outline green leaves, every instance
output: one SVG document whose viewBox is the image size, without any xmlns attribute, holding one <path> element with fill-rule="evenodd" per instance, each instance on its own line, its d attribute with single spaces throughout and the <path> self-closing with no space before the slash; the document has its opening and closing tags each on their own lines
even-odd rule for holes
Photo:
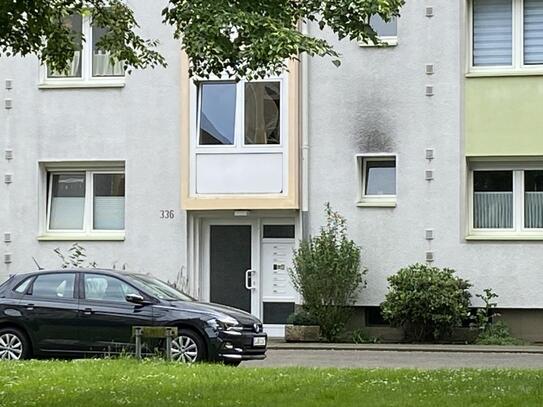
<svg viewBox="0 0 543 407">
<path fill-rule="evenodd" d="M 68 68 L 75 51 L 80 49 L 85 37 L 77 33 L 67 22 L 71 15 L 91 17 L 93 24 L 107 29 L 107 33 L 97 44 L 102 50 L 110 52 L 114 60 L 125 62 L 127 68 L 141 69 L 158 65 L 166 66 L 166 61 L 155 49 L 158 44 L 157 40 L 146 40 L 136 33 L 138 26 L 130 7 L 122 0 L 16 0 L 0 2 L 0 56 L 23 55 L 35 54 L 54 71 L 65 72 Z"/>
<path fill-rule="evenodd" d="M 346 221 L 339 213 L 335 212 L 327 204 L 326 209 L 327 224 L 321 229 L 320 234 L 307 240 L 302 241 L 293 258 L 294 266 L 289 272 L 293 284 L 304 300 L 304 310 L 316 318 L 323 334 L 329 340 L 333 340 L 340 334 L 350 315 L 347 308 L 355 303 L 359 287 L 365 283 L 363 278 L 367 270 L 361 268 L 360 261 L 360 248 L 353 241 L 348 239 L 346 232 Z"/>
<path fill-rule="evenodd" d="M 315 23 L 323 31 L 327 26 L 334 31 L 340 39 L 347 38 L 354 40 L 379 42 L 369 23 L 371 15 L 378 14 L 387 21 L 399 14 L 399 8 L 404 4 L 404 0 L 330 0 L 326 1 L 308 0 L 301 1 L 289 0 L 170 0 L 169 6 L 163 11 L 164 20 L 176 28 L 175 36 L 182 39 L 182 46 L 190 58 L 190 74 L 198 77 L 207 78 L 212 75 L 240 78 L 260 78 L 269 75 L 277 75 L 287 69 L 287 61 L 304 53 L 321 56 L 330 56 L 336 66 L 340 66 L 339 55 L 326 40 L 301 33 L 299 23 Z"/>
<path fill-rule="evenodd" d="M 471 296 L 468 290 L 471 286 L 469 282 L 454 275 L 455 271 L 447 268 L 441 269 L 418 263 L 402 269 L 396 274 L 388 278 L 390 288 L 385 300 L 381 305 L 384 318 L 394 325 L 404 327 L 408 338 L 419 341 L 435 340 L 449 333 L 456 326 L 460 325 L 463 320 L 467 318 Z"/>
<path fill-rule="evenodd" d="M 174 36 L 181 40 L 181 46 L 190 57 L 190 74 L 197 77 L 224 76 L 235 78 L 256 78 L 280 74 L 286 69 L 288 61 L 304 53 L 314 56 L 329 56 L 337 67 L 340 63 L 339 55 L 326 40 L 305 34 L 300 31 L 300 23 L 315 23 L 322 31 L 327 27 L 337 34 L 339 39 L 379 42 L 369 23 L 370 16 L 377 13 L 386 21 L 397 15 L 405 0 L 170 0 L 168 5 L 162 12 L 163 21 L 174 27 Z M 0 54 L 5 56 L 34 54 L 56 71 L 66 71 L 80 40 L 65 23 L 67 17 L 74 14 L 89 16 L 95 24 L 108 30 L 98 44 L 101 49 L 109 52 L 115 60 L 125 62 L 127 68 L 143 69 L 149 67 L 166 66 L 166 61 L 157 51 L 158 41 L 142 38 L 137 32 L 139 27 L 132 10 L 124 0 L 15 0 L 0 2 Z"/>
</svg>

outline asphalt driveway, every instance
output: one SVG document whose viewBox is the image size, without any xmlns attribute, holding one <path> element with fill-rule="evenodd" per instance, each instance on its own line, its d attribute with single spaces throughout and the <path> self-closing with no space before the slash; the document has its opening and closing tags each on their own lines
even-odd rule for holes
<svg viewBox="0 0 543 407">
<path fill-rule="evenodd" d="M 292 366 L 315 367 L 360 368 L 411 368 L 430 369 L 453 368 L 536 368 L 543 369 L 543 354 L 512 353 L 440 352 L 402 351 L 334 350 L 270 349 L 267 353 L 267 359 L 262 361 L 243 362 L 242 367 L 287 367 Z"/>
</svg>

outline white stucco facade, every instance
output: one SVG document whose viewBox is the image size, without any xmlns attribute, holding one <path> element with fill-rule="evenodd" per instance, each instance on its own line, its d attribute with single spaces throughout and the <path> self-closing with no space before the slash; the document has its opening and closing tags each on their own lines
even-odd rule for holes
<svg viewBox="0 0 543 407">
<path fill-rule="evenodd" d="M 455 268 L 460 276 L 472 281 L 474 294 L 491 287 L 499 296 L 500 308 L 543 308 L 541 266 L 543 242 L 479 242 L 466 240 L 466 171 L 463 144 L 464 2 L 441 2 L 434 7 L 433 17 L 425 17 L 425 1 L 408 1 L 398 22 L 398 45 L 386 48 L 362 47 L 351 41 L 337 42 L 331 33 L 324 34 L 342 55 L 342 65 L 338 69 L 327 59 L 307 58 L 305 85 L 307 121 L 299 126 L 308 129 L 304 139 L 309 151 L 307 172 L 299 178 L 309 180 L 300 199 L 309 203 L 301 224 L 296 209 L 290 206 L 286 212 L 263 213 L 263 218 L 289 218 L 296 224 L 296 237 L 317 232 L 323 221 L 323 205 L 328 202 L 347 218 L 350 236 L 363 248 L 363 263 L 368 269 L 367 286 L 360 295 L 359 305 L 378 306 L 387 291 L 386 278 L 405 265 L 425 261 L 427 252 L 434 252 L 436 265 Z M 9 274 L 35 270 L 33 256 L 45 268 L 59 267 L 60 261 L 53 251 L 57 246 L 65 251 L 74 240 L 40 241 L 40 203 L 43 198 L 40 183 L 40 163 L 58 161 L 124 161 L 126 176 L 126 224 L 124 241 L 78 241 L 86 248 L 89 259 L 104 267 L 114 266 L 154 274 L 165 280 L 175 281 L 181 271 L 198 282 L 202 277 L 197 227 L 186 222 L 190 216 L 206 218 L 201 214 L 188 214 L 181 205 L 181 172 L 182 94 L 180 45 L 173 39 L 171 29 L 161 24 L 161 3 L 136 0 L 131 2 L 146 37 L 161 39 L 160 51 L 168 61 L 168 67 L 134 72 L 126 77 L 125 87 L 105 88 L 42 89 L 39 85 L 39 63 L 35 57 L 1 59 L 0 64 L 0 97 L 12 100 L 12 109 L 0 108 L 0 143 L 2 147 L 0 199 L 0 234 L 11 233 L 11 242 L 1 242 L 3 258 L 0 264 L 0 280 Z M 397 161 L 397 202 L 395 207 L 357 207 L 358 181 L 356 155 L 375 153 L 395 154 Z M 161 211 L 174 210 L 174 219 L 161 219 Z M 425 240 L 425 229 L 434 229 L 434 240 Z M 13 159 L 4 160 L 4 149 L 13 150 Z M 434 170 L 434 180 L 426 180 L 425 170 Z M 233 209 L 217 214 L 231 220 Z M 433 149 L 435 158 L 427 161 L 426 149 Z M 432 64 L 435 72 L 428 76 L 425 65 Z M 316 27 L 308 27 L 312 34 L 323 35 Z M 10 184 L 3 182 L 5 174 L 13 175 Z M 433 96 L 426 96 L 427 86 L 433 86 Z M 8 79 L 13 81 L 12 89 L 4 89 Z M 198 294 L 199 285 L 194 281 L 190 286 Z"/>
</svg>

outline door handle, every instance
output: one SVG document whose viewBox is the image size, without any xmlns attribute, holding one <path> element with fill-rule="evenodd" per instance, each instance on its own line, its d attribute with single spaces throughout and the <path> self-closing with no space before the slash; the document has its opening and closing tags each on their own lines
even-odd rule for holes
<svg viewBox="0 0 543 407">
<path fill-rule="evenodd" d="M 90 308 L 86 308 L 82 311 L 84 315 L 89 316 L 93 314 L 93 310 Z"/>
<path fill-rule="evenodd" d="M 30 311 L 34 310 L 34 304 L 26 304 L 25 308 Z"/>
<path fill-rule="evenodd" d="M 247 290 L 251 290 L 255 288 L 257 288 L 253 285 L 254 275 L 254 270 L 249 269 L 249 270 L 246 271 L 245 276 L 245 287 Z"/>
</svg>

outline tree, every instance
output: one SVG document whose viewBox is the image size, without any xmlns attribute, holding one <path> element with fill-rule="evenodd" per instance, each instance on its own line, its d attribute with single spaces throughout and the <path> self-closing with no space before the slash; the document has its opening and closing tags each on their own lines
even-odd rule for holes
<svg viewBox="0 0 543 407">
<path fill-rule="evenodd" d="M 200 77 L 225 74 L 231 77 L 262 77 L 280 72 L 286 68 L 285 61 L 302 53 L 321 56 L 331 56 L 335 64 L 339 65 L 339 55 L 325 39 L 309 36 L 299 30 L 299 23 L 316 23 L 321 30 L 329 28 L 341 39 L 378 42 L 376 34 L 369 24 L 370 17 L 376 14 L 388 21 L 399 14 L 399 10 L 405 0 L 170 0 L 162 12 L 163 22 L 173 26 L 176 37 L 190 58 L 190 74 Z M 57 71 L 65 71 L 77 47 L 75 33 L 64 23 L 70 14 L 91 15 L 93 23 L 108 30 L 97 45 L 102 49 L 109 52 L 115 60 L 125 62 L 126 67 L 138 69 L 166 65 L 166 61 L 156 49 L 159 41 L 142 38 L 138 33 L 138 24 L 130 7 L 122 0 L 5 0 L 0 2 L 0 56 L 25 55 L 33 54 Z"/>
</svg>

